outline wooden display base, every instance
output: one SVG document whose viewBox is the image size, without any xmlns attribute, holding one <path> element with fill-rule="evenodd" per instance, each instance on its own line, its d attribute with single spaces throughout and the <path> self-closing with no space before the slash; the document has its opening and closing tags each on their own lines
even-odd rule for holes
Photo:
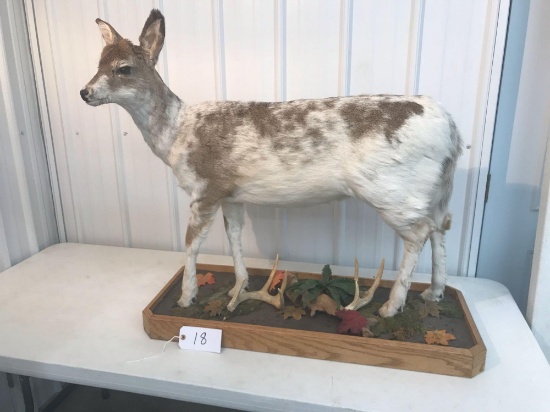
<svg viewBox="0 0 550 412">
<path fill-rule="evenodd" d="M 451 287 L 446 288 L 445 294 L 452 296 L 459 302 L 473 345 L 468 348 L 459 348 L 365 337 L 246 324 L 222 321 L 156 314 L 158 307 L 181 280 L 185 268 L 181 268 L 143 311 L 144 329 L 151 339 L 167 340 L 178 334 L 181 326 L 194 326 L 218 329 L 222 330 L 222 347 L 295 356 L 417 371 L 464 377 L 472 377 L 484 370 L 486 349 L 461 292 Z M 217 272 L 233 272 L 233 266 L 197 265 L 198 270 Z M 248 268 L 249 276 L 268 276 L 271 270 Z M 427 284 L 411 283 L 411 291 L 423 291 Z M 301 279 L 321 277 L 315 274 L 293 272 Z M 361 278 L 360 283 L 365 286 L 370 286 L 372 279 Z M 393 281 L 382 281 L 380 287 L 391 288 Z"/>
</svg>

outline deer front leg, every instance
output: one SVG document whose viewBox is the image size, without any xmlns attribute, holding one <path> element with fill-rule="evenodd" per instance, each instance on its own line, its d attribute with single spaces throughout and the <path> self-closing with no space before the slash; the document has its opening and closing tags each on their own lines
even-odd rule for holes
<svg viewBox="0 0 550 412">
<path fill-rule="evenodd" d="M 196 278 L 196 261 L 200 246 L 206 237 L 214 219 L 215 214 L 219 206 L 217 204 L 213 205 L 209 205 L 204 202 L 196 201 L 191 201 L 191 212 L 186 234 L 186 255 L 185 270 L 182 281 L 182 294 L 177 303 L 180 307 L 187 307 L 192 304 L 197 293 L 198 289 Z"/>
<path fill-rule="evenodd" d="M 381 317 L 391 317 L 401 310 L 405 304 L 407 295 L 411 282 L 410 278 L 418 260 L 418 257 L 432 228 L 429 222 L 423 222 L 414 226 L 413 230 L 402 237 L 404 241 L 404 253 L 396 280 L 392 287 L 388 301 L 378 310 Z"/>
<path fill-rule="evenodd" d="M 235 286 L 229 291 L 229 295 L 233 297 L 238 294 L 240 290 L 239 286 L 242 284 L 242 288 L 246 288 L 248 285 L 248 275 L 246 267 L 243 260 L 241 239 L 242 235 L 242 229 L 244 222 L 244 208 L 243 204 L 237 203 L 230 203 L 224 202 L 222 205 L 222 210 L 224 218 L 224 222 L 227 236 L 231 247 L 234 264 L 236 280 Z"/>
</svg>

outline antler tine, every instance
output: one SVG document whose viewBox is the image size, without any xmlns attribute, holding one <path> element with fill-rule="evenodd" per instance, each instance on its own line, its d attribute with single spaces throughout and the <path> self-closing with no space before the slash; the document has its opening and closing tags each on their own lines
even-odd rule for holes
<svg viewBox="0 0 550 412">
<path fill-rule="evenodd" d="M 355 263 L 355 271 L 354 275 L 355 285 L 355 294 L 354 299 L 349 305 L 344 308 L 347 310 L 357 310 L 370 303 L 373 298 L 374 294 L 380 283 L 384 268 L 385 263 L 385 259 L 382 259 L 379 269 L 372 285 L 362 298 L 360 298 L 358 276 L 358 264 L 356 258 Z"/>
<path fill-rule="evenodd" d="M 261 291 L 267 291 L 272 282 L 275 275 L 277 271 L 278 262 L 279 258 L 279 256 L 277 253 L 275 260 L 273 268 L 269 276 L 267 281 L 263 287 L 262 287 Z"/>
<path fill-rule="evenodd" d="M 235 294 L 227 306 L 227 309 L 232 313 L 238 305 L 244 301 L 252 299 L 261 300 L 274 306 L 279 309 L 282 309 L 284 305 L 284 294 L 287 284 L 287 271 L 284 272 L 283 281 L 281 286 L 278 291 L 278 294 L 274 296 L 269 294 L 268 290 L 277 271 L 278 261 L 278 256 L 277 254 L 274 266 L 268 279 L 264 286 L 259 291 L 247 292 L 243 292 L 242 287 L 244 283 L 244 279 L 240 283 L 238 294 Z"/>
<path fill-rule="evenodd" d="M 355 291 L 354 298 L 352 302 L 347 306 L 344 308 L 347 310 L 353 310 L 359 299 L 360 293 L 359 289 L 358 276 L 358 262 L 357 258 L 355 258 L 354 265 L 354 273 Z"/>
</svg>

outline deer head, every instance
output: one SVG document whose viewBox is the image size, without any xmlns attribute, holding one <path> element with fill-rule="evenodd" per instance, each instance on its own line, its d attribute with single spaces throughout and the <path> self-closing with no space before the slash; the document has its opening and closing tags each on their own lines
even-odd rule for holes
<svg viewBox="0 0 550 412">
<path fill-rule="evenodd" d="M 139 38 L 139 46 L 135 45 L 129 40 L 124 38 L 108 23 L 98 18 L 96 21 L 106 45 L 102 51 L 97 73 L 80 92 L 82 99 L 91 106 L 97 106 L 107 103 L 117 103 L 124 107 L 131 106 L 147 97 L 142 94 L 151 93 L 152 84 L 163 84 L 154 67 L 158 59 L 159 54 L 163 46 L 165 34 L 165 24 L 164 17 L 158 9 L 151 11 Z"/>
</svg>

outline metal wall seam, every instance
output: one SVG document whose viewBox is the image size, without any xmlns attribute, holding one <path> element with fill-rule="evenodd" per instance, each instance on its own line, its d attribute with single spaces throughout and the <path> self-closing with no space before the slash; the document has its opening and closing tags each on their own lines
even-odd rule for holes
<svg viewBox="0 0 550 412">
<path fill-rule="evenodd" d="M 341 0 L 340 11 L 340 40 L 338 82 L 338 92 L 339 96 L 350 96 L 351 71 L 351 67 L 353 36 L 353 8 L 354 0 Z M 345 247 L 346 241 L 346 227 L 345 223 L 346 217 L 346 210 L 347 200 L 333 201 L 333 252 L 332 261 L 336 264 L 341 264 L 341 251 Z"/>
<path fill-rule="evenodd" d="M 114 160 L 116 172 L 116 177 L 119 206 L 124 247 L 132 247 L 132 239 L 127 188 L 126 181 L 126 177 L 124 171 L 124 160 L 121 134 L 123 133 L 120 124 L 120 107 L 114 105 L 110 105 L 109 110 L 113 148 Z M 108 4 L 107 0 L 101 1 L 98 0 L 97 4 L 100 18 L 109 21 L 109 13 Z"/>
<path fill-rule="evenodd" d="M 67 238 L 60 186 L 58 175 L 57 161 L 54 148 L 50 118 L 49 113 L 48 100 L 46 96 L 46 91 L 41 52 L 39 45 L 36 21 L 34 0 L 24 0 L 24 4 L 31 55 L 34 72 L 34 76 L 38 105 L 40 116 L 41 130 L 44 141 L 48 171 L 50 178 L 50 182 L 57 229 L 57 234 L 60 242 L 66 242 Z"/>
<path fill-rule="evenodd" d="M 409 29 L 410 30 L 407 68 L 406 93 L 410 95 L 417 95 L 419 92 L 419 76 L 421 64 L 422 48 L 422 41 L 425 13 L 425 0 L 413 0 L 411 4 L 410 24 Z"/>
<path fill-rule="evenodd" d="M 275 87 L 274 93 L 275 101 L 286 101 L 286 50 L 287 33 L 286 30 L 286 19 L 287 7 L 286 0 L 274 0 L 274 23 L 275 33 L 274 37 L 275 41 L 274 49 L 275 53 L 274 61 L 275 67 L 275 79 L 274 83 Z M 283 247 L 282 242 L 282 230 L 283 224 L 282 220 L 286 215 L 284 210 L 279 207 L 275 208 L 276 233 L 274 234 L 277 253 L 281 253 Z"/>
<path fill-rule="evenodd" d="M 169 199 L 169 209 L 171 225 L 170 225 L 172 240 L 172 248 L 176 251 L 183 251 L 184 247 L 183 247 L 181 226 L 179 208 L 180 207 L 178 197 L 178 183 L 175 175 L 170 168 L 166 168 L 167 180 L 167 188 Z M 158 64 L 162 72 L 162 76 L 167 86 L 171 88 L 168 67 L 168 47 L 163 47 Z M 166 16 L 163 0 L 159 0 L 154 2 L 159 10 Z"/>
<path fill-rule="evenodd" d="M 225 54 L 223 12 L 223 0 L 212 0 L 212 24 L 214 44 L 213 48 L 214 56 L 216 79 L 215 77 L 216 85 L 216 98 L 223 101 L 227 99 L 226 75 L 225 70 Z"/>
<path fill-rule="evenodd" d="M 12 9 L 9 15 L 13 16 L 12 43 L 15 56 L 12 62 L 17 83 L 15 89 L 20 91 L 17 96 L 21 99 L 22 108 L 28 107 L 28 110 L 20 110 L 18 114 L 21 122 L 21 117 L 24 124 L 19 124 L 20 139 L 25 145 L 28 150 L 27 157 L 30 161 L 25 161 L 24 166 L 29 169 L 28 176 L 32 177 L 28 181 L 30 191 L 29 195 L 36 193 L 35 197 L 31 196 L 30 201 L 33 205 L 33 213 L 35 229 L 38 245 L 51 242 L 50 228 L 51 215 L 49 217 L 46 202 L 50 196 L 49 177 L 41 168 L 43 167 L 43 157 L 38 155 L 37 150 L 43 150 L 39 118 L 30 120 L 36 106 L 35 95 L 32 77 L 32 62 L 28 55 L 28 43 L 26 32 L 21 28 L 26 28 L 24 9 L 20 6 Z M 31 77 L 29 85 L 29 77 Z"/>
<path fill-rule="evenodd" d="M 32 208 L 27 177 L 20 140 L 20 135 L 16 117 L 13 96 L 11 90 L 13 86 L 9 77 L 9 69 L 7 65 L 6 51 L 4 45 L 7 43 L 2 29 L 0 31 L 0 66 L 0 83 L 2 87 L 1 91 L 3 98 L 6 111 L 6 115 L 8 135 L 13 163 L 15 168 L 14 173 L 15 181 L 18 185 L 17 190 L 18 195 L 21 202 L 21 215 L 25 223 L 24 232 L 26 237 L 28 249 L 31 254 L 38 253 L 39 249 L 37 239 L 36 229 L 32 212 Z M 13 19 L 13 13 L 7 12 L 11 27 L 15 27 Z"/>
</svg>

